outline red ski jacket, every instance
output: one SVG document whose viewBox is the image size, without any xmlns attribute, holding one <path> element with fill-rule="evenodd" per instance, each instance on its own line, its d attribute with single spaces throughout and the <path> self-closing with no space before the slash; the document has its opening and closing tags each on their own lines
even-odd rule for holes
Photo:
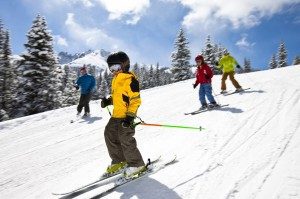
<svg viewBox="0 0 300 199">
<path fill-rule="evenodd" d="M 199 67 L 197 67 L 196 74 L 196 80 L 195 84 L 198 85 L 198 84 L 211 83 L 211 78 L 213 77 L 213 73 L 209 66 L 205 63 L 204 63 Z"/>
</svg>

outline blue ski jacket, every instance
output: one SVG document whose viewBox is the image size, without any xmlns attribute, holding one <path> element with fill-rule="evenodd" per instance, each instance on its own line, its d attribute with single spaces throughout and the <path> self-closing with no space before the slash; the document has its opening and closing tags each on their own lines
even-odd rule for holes
<svg viewBox="0 0 300 199">
<path fill-rule="evenodd" d="M 78 81 L 77 79 L 76 83 L 81 89 L 81 94 L 87 94 L 92 93 L 90 92 L 94 89 L 95 85 L 95 79 L 92 75 L 88 74 L 85 74 L 78 78 Z"/>
</svg>

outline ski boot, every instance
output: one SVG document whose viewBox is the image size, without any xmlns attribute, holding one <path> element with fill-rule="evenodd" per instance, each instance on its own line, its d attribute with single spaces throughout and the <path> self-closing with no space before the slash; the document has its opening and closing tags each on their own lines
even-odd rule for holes
<svg viewBox="0 0 300 199">
<path fill-rule="evenodd" d="M 243 88 L 239 87 L 241 88 L 238 88 L 234 91 L 236 92 L 240 92 L 244 91 Z"/>
<path fill-rule="evenodd" d="M 221 106 L 215 102 L 213 102 L 209 104 L 208 107 L 210 109 L 217 108 Z"/>
<path fill-rule="evenodd" d="M 199 109 L 199 111 L 206 110 L 208 108 L 207 104 L 203 104 Z"/>
<path fill-rule="evenodd" d="M 107 167 L 106 172 L 101 176 L 103 177 L 107 177 L 111 176 L 116 175 L 123 172 L 127 166 L 127 163 L 125 162 L 119 162 L 121 163 L 113 164 Z"/>
<path fill-rule="evenodd" d="M 146 171 L 147 169 L 147 167 L 145 166 L 140 166 L 138 167 L 127 167 L 124 172 L 123 174 L 126 179 L 130 179 L 133 178 L 138 177 L 138 175 Z"/>
<path fill-rule="evenodd" d="M 85 114 L 81 117 L 89 117 L 91 115 L 89 114 L 91 113 L 88 112 L 84 113 Z"/>
</svg>

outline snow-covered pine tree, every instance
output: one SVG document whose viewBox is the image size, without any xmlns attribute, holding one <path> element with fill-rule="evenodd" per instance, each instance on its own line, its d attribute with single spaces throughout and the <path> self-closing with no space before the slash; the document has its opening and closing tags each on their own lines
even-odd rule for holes
<svg viewBox="0 0 300 199">
<path fill-rule="evenodd" d="M 99 99 L 104 98 L 108 97 L 109 93 L 109 88 L 107 83 L 107 79 L 105 79 L 105 73 L 104 73 L 102 78 L 100 79 L 102 79 L 99 89 L 99 94 L 100 92 L 99 96 L 101 98 Z M 99 75 L 102 76 L 102 74 Z"/>
<path fill-rule="evenodd" d="M 214 46 L 212 44 L 211 39 L 209 34 L 206 39 L 204 51 L 204 53 L 202 54 L 204 58 L 204 60 L 208 65 L 212 67 L 214 64 L 216 60 L 215 56 L 216 52 L 214 50 Z"/>
<path fill-rule="evenodd" d="M 293 61 L 292 65 L 299 65 L 300 63 L 300 56 L 299 55 L 295 57 Z"/>
<path fill-rule="evenodd" d="M 132 68 L 133 73 L 137 76 L 138 80 L 140 77 L 140 68 L 138 64 L 139 63 L 135 63 L 133 66 L 133 70 Z"/>
<path fill-rule="evenodd" d="M 159 68 L 159 63 L 157 63 L 155 73 L 154 75 L 155 85 L 158 86 L 162 85 L 161 78 L 161 72 Z"/>
<path fill-rule="evenodd" d="M 96 75 L 95 78 L 96 83 L 94 91 L 94 94 L 95 98 L 93 99 L 100 99 L 100 88 L 102 80 L 103 76 L 102 78 L 103 69 L 100 69 L 99 71 L 99 75 Z"/>
<path fill-rule="evenodd" d="M 149 89 L 150 88 L 157 86 L 155 84 L 154 75 L 154 71 L 152 63 L 149 70 L 149 75 L 147 80 L 148 80 Z"/>
<path fill-rule="evenodd" d="M 250 59 L 244 58 L 244 72 L 247 73 L 251 72 L 251 64 Z"/>
<path fill-rule="evenodd" d="M 140 82 L 141 88 L 141 89 L 145 89 L 149 88 L 149 83 L 147 78 L 149 74 L 148 70 L 147 69 L 146 65 L 143 65 L 141 68 Z"/>
<path fill-rule="evenodd" d="M 18 67 L 22 75 L 22 80 L 19 86 L 20 90 L 19 95 L 19 101 L 20 115 L 29 115 L 61 107 L 62 97 L 62 93 L 60 90 L 62 77 L 60 76 L 61 72 L 59 68 L 58 62 L 53 50 L 52 43 L 53 40 L 51 35 L 47 28 L 45 18 L 38 14 L 35 20 L 34 20 L 31 28 L 27 34 L 28 41 L 24 45 L 27 51 L 26 53 L 22 55 L 24 59 L 23 63 Z"/>
<path fill-rule="evenodd" d="M 3 108 L 4 95 L 3 91 L 4 85 L 4 74 L 3 67 L 4 67 L 2 63 L 0 63 L 0 121 L 3 121 L 5 117 L 5 119 L 7 119 L 9 118 L 6 112 Z M 3 51 L 4 35 L 4 31 L 2 21 L 0 17 L 0 59 L 4 59 L 2 58 L 4 55 Z"/>
<path fill-rule="evenodd" d="M 190 69 L 190 62 L 189 62 L 191 58 L 190 51 L 188 48 L 188 42 L 183 29 L 181 27 L 180 29 L 176 39 L 174 46 L 175 46 L 175 51 L 172 53 L 171 58 L 172 65 L 171 70 L 173 74 L 173 78 L 174 82 L 176 82 L 188 79 L 192 77 L 192 73 Z"/>
<path fill-rule="evenodd" d="M 273 69 L 277 68 L 278 64 L 276 59 L 276 55 L 274 54 L 273 54 L 269 62 L 269 69 Z"/>
<path fill-rule="evenodd" d="M 278 68 L 285 67 L 288 65 L 287 62 L 287 51 L 286 49 L 285 44 L 282 40 L 281 42 L 278 50 Z"/>
<path fill-rule="evenodd" d="M 63 102 L 62 106 L 65 107 L 63 106 L 75 105 L 79 100 L 79 95 L 74 93 L 76 93 L 76 91 L 74 86 L 74 82 L 76 81 L 77 76 L 75 71 L 71 70 L 70 66 L 66 65 L 65 67 L 64 65 L 64 70 L 63 81 L 62 81 L 64 85 L 63 88 L 63 95 L 62 102 Z"/>
<path fill-rule="evenodd" d="M 223 56 L 226 49 L 227 48 L 224 48 L 221 44 L 217 44 L 216 49 L 217 47 L 216 54 L 216 58 L 218 62 L 222 57 Z"/>
<path fill-rule="evenodd" d="M 161 75 L 162 82 L 162 86 L 163 85 L 171 84 L 172 82 L 172 73 L 171 73 L 169 68 L 163 67 L 165 68 L 161 68 L 161 71 L 163 71 Z"/>
<path fill-rule="evenodd" d="M 0 61 L 0 68 L 1 74 L 0 72 L 1 85 L 0 90 L 1 96 L 1 100 L 0 109 L 3 109 L 7 115 L 8 116 L 2 119 L 8 119 L 12 117 L 13 113 L 13 105 L 15 102 L 16 81 L 16 77 L 14 73 L 14 69 L 10 62 L 11 51 L 9 41 L 9 32 L 7 31 L 1 30 L 1 40 Z"/>
<path fill-rule="evenodd" d="M 106 81 L 108 88 L 109 94 L 111 94 L 111 88 L 110 90 L 111 86 L 113 77 L 113 74 L 108 72 L 107 68 L 104 73 L 103 77 Z"/>
</svg>

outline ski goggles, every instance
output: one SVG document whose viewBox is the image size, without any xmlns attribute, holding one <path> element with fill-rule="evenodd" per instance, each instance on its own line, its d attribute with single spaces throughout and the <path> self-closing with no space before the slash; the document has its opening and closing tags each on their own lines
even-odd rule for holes
<svg viewBox="0 0 300 199">
<path fill-rule="evenodd" d="M 121 71 L 121 64 L 114 64 L 110 66 L 109 69 L 112 73 L 115 72 L 119 71 L 120 69 Z"/>
</svg>

